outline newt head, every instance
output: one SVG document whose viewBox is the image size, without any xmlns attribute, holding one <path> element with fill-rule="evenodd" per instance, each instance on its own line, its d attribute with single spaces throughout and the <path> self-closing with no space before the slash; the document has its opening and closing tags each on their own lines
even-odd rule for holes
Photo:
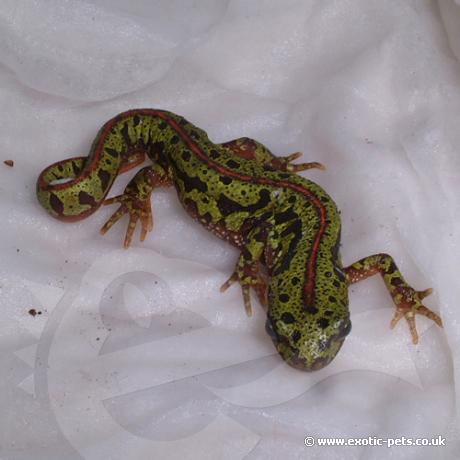
<svg viewBox="0 0 460 460">
<path fill-rule="evenodd" d="M 343 282 L 338 286 L 336 279 L 334 296 L 324 294 L 328 292 L 327 288 L 323 283 L 322 288 L 315 297 L 315 303 L 311 305 L 305 305 L 305 296 L 302 290 L 291 289 L 288 294 L 279 290 L 276 281 L 270 285 L 268 300 L 268 310 L 266 322 L 266 330 L 272 339 L 277 350 L 285 362 L 299 370 L 308 371 L 318 370 L 329 364 L 337 354 L 351 329 L 351 322 L 349 317 L 347 285 Z"/>
<path fill-rule="evenodd" d="M 351 321 L 347 318 L 335 322 L 329 329 L 327 334 L 321 327 L 312 328 L 310 323 L 306 327 L 296 326 L 294 331 L 290 328 L 286 328 L 282 320 L 274 321 L 268 314 L 266 322 L 266 331 L 270 336 L 283 360 L 291 366 L 297 369 L 305 371 L 311 371 L 318 370 L 329 364 L 339 351 L 343 343 L 345 338 L 351 330 Z"/>
</svg>

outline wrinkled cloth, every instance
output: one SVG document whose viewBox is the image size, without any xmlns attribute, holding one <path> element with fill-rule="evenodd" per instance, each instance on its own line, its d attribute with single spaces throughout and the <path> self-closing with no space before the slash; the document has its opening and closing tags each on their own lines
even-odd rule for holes
<svg viewBox="0 0 460 460">
<path fill-rule="evenodd" d="M 0 304 L 0 460 L 149 459 L 356 459 L 456 459 L 460 457 L 457 416 L 460 336 L 459 285 L 456 280 L 460 242 L 460 34 L 460 2 L 451 0 L 265 0 L 137 1 L 105 0 L 3 0 L 0 5 L 0 208 L 1 217 Z M 265 313 L 254 296 L 254 317 L 245 316 L 240 289 L 236 285 L 222 295 L 218 289 L 231 273 L 239 252 L 192 221 L 181 207 L 173 188 L 156 190 L 153 195 L 154 230 L 142 244 L 136 236 L 132 249 L 120 249 L 127 225 L 124 219 L 102 237 L 98 230 L 116 208 L 104 207 L 88 219 L 70 225 L 53 219 L 39 205 L 35 196 L 35 181 L 42 168 L 58 160 L 87 153 L 100 126 L 118 112 L 137 107 L 152 107 L 174 111 L 208 132 L 216 143 L 247 135 L 266 144 L 277 156 L 303 150 L 303 161 L 320 161 L 328 169 L 301 172 L 329 192 L 342 212 L 342 258 L 346 266 L 369 254 L 391 253 L 408 282 L 417 289 L 435 288 L 424 303 L 443 317 L 444 330 L 418 316 L 419 344 L 414 346 L 404 320 L 390 331 L 394 307 L 381 279 L 376 276 L 350 287 L 352 330 L 337 358 L 323 370 L 305 374 L 282 363 L 264 329 Z M 430 438 L 444 437 L 446 446 L 387 446 L 387 438 Z M 321 446 L 319 438 L 362 439 L 352 446 Z M 119 177 L 110 195 L 120 194 L 134 172 Z M 13 168 L 2 163 L 13 159 Z"/>
</svg>

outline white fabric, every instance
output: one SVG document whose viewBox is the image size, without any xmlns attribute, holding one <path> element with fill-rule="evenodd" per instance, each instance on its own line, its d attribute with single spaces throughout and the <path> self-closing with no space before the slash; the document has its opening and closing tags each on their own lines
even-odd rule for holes
<svg viewBox="0 0 460 460">
<path fill-rule="evenodd" d="M 1 261 L 0 266 L 0 460 L 48 459 L 251 459 L 304 458 L 339 459 L 456 459 L 460 457 L 456 406 L 460 341 L 458 262 L 460 243 L 460 129 L 460 35 L 460 2 L 417 0 L 212 0 L 190 1 L 168 0 L 3 0 L 0 4 L 0 151 L 2 160 L 15 160 L 13 169 L 0 162 Z M 232 271 L 238 252 L 191 220 L 181 208 L 173 189 L 155 191 L 153 201 L 155 228 L 146 241 L 126 251 L 120 249 L 127 222 L 119 223 L 104 237 L 97 232 L 115 209 L 107 206 L 85 221 L 69 225 L 53 219 L 40 208 L 34 193 L 38 173 L 51 162 L 86 153 L 100 125 L 117 113 L 136 106 L 168 109 L 187 117 L 219 142 L 242 136 L 257 138 L 279 155 L 303 150 L 305 161 L 321 161 L 328 170 L 302 173 L 326 188 L 343 212 L 342 253 L 345 265 L 378 251 L 392 254 L 408 281 L 417 289 L 435 288 L 425 304 L 442 315 L 444 330 L 424 318 L 417 318 L 421 342 L 414 347 L 404 321 L 391 332 L 392 301 L 377 276 L 349 289 L 353 329 L 337 359 L 322 371 L 304 374 L 282 363 L 264 330 L 265 314 L 254 298 L 254 317 L 246 318 L 238 286 L 219 294 L 219 287 Z M 305 447 L 304 437 L 438 437 L 446 438 L 446 447 L 385 446 Z M 110 195 L 120 193 L 130 177 L 120 177 Z"/>
</svg>

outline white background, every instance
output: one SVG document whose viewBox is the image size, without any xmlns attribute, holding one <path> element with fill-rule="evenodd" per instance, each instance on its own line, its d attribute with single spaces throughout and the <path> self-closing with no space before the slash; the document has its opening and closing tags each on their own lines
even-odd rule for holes
<svg viewBox="0 0 460 460">
<path fill-rule="evenodd" d="M 460 244 L 460 62 L 460 5 L 451 0 L 200 0 L 131 0 L 2 0 L 0 7 L 0 160 L 14 159 L 14 169 L 0 163 L 0 460 L 32 459 L 285 458 L 458 459 L 457 384 L 460 340 L 458 264 Z M 259 139 L 279 155 L 302 149 L 305 161 L 321 161 L 328 170 L 304 173 L 327 189 L 342 211 L 343 224 L 342 253 L 345 265 L 375 252 L 390 252 L 408 280 L 416 289 L 435 288 L 425 303 L 443 316 L 443 331 L 424 318 L 418 319 L 420 343 L 415 347 L 403 321 L 391 332 L 392 302 L 380 279 L 370 279 L 352 287 L 350 295 L 353 329 L 337 359 L 322 371 L 307 375 L 282 364 L 264 330 L 264 312 L 255 302 L 255 317 L 246 319 L 238 287 L 220 295 L 218 287 L 232 271 L 238 252 L 190 220 L 181 208 L 173 189 L 156 191 L 153 201 L 155 228 L 147 240 L 126 251 L 120 249 L 126 225 L 119 222 L 104 238 L 97 232 L 114 209 L 104 208 L 85 221 L 70 225 L 52 219 L 37 204 L 34 185 L 39 172 L 50 163 L 87 152 L 100 125 L 117 113 L 134 107 L 153 107 L 175 111 L 204 129 L 216 143 L 243 136 Z M 304 447 L 304 436 L 347 437 L 430 437 L 444 435 L 446 448 L 396 447 Z M 122 190 L 129 177 L 119 179 L 112 194 Z M 31 307 L 43 314 L 33 317 L 27 313 Z"/>
</svg>

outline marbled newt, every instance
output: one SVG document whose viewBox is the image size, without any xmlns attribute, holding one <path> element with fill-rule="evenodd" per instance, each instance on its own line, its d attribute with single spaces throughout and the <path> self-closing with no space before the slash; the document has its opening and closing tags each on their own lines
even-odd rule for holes
<svg viewBox="0 0 460 460">
<path fill-rule="evenodd" d="M 141 222 L 141 241 L 153 227 L 150 196 L 155 187 L 175 186 L 181 203 L 188 213 L 216 235 L 230 242 L 241 251 L 234 272 L 221 288 L 222 292 L 236 281 L 241 285 L 246 313 L 251 316 L 250 288 L 254 289 L 260 301 L 267 309 L 266 329 L 282 358 L 291 366 L 307 371 L 321 369 L 335 357 L 351 328 L 348 304 L 348 285 L 377 273 L 381 275 L 397 309 L 391 323 L 392 328 L 403 316 L 407 321 L 415 344 L 418 340 L 414 315 L 422 314 L 442 326 L 441 318 L 422 304 L 422 299 L 431 293 L 431 289 L 417 291 L 407 284 L 390 255 L 384 254 L 371 255 L 347 267 L 343 267 L 339 251 L 341 227 L 340 214 L 332 198 L 318 185 L 300 176 L 296 172 L 313 168 L 325 169 L 320 163 L 291 164 L 301 153 L 278 158 L 257 141 L 244 137 L 221 144 L 214 144 L 203 131 L 182 117 L 167 111 L 151 109 L 133 109 L 115 116 L 101 128 L 94 141 L 89 155 L 60 161 L 49 166 L 40 174 L 37 183 L 37 193 L 40 204 L 53 216 L 64 221 L 75 221 L 89 216 L 103 204 L 119 203 L 119 208 L 101 229 L 103 234 L 126 213 L 130 216 L 124 246 L 130 245 L 136 225 Z M 106 200 L 107 193 L 118 175 L 142 163 L 147 155 L 153 164 L 139 170 L 121 195 Z"/>
</svg>

